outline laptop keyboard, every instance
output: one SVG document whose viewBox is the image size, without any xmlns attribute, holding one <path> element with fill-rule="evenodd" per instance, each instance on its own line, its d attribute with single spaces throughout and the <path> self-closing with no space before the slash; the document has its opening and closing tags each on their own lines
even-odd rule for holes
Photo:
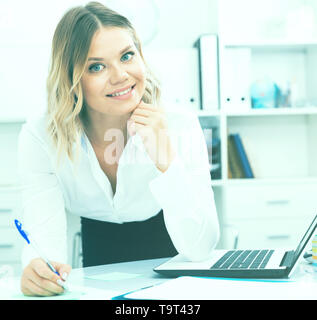
<svg viewBox="0 0 317 320">
<path fill-rule="evenodd" d="M 275 250 L 230 250 L 223 255 L 210 269 L 249 269 L 247 268 L 254 269 L 263 269 L 267 264 L 274 251 Z"/>
</svg>

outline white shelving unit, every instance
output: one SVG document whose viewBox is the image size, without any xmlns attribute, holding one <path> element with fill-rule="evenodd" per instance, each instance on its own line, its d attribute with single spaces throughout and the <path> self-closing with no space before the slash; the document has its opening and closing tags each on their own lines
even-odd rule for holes
<svg viewBox="0 0 317 320">
<path fill-rule="evenodd" d="M 198 114 L 202 127 L 214 127 L 221 141 L 221 179 L 212 182 L 223 235 L 219 247 L 232 247 L 234 242 L 232 236 L 238 235 L 237 247 L 294 247 L 317 209 L 316 193 L 317 189 L 317 77 L 317 41 L 305 42 L 276 41 L 238 42 L 220 41 L 220 78 L 221 105 L 219 110 L 206 111 L 200 110 Z M 228 82 L 228 69 L 224 72 L 223 67 L 226 63 L 227 50 L 242 49 L 249 51 L 249 70 L 247 70 L 250 84 L 258 78 L 268 76 L 277 81 L 285 81 L 291 76 L 296 83 L 296 88 L 300 90 L 292 102 L 294 106 L 281 108 L 253 109 L 249 106 L 231 98 L 232 106 L 227 106 Z M 227 136 L 232 133 L 239 133 L 247 153 L 255 178 L 251 179 L 228 179 L 228 155 Z"/>
<path fill-rule="evenodd" d="M 17 192 L 15 192 L 15 187 L 12 185 L 0 185 L 0 265 L 10 265 L 12 268 L 15 275 L 19 275 L 22 271 L 21 264 L 21 254 L 23 243 L 23 239 L 19 236 L 17 231 L 14 225 L 14 219 L 18 216 L 19 212 L 19 205 L 20 203 Z"/>
</svg>

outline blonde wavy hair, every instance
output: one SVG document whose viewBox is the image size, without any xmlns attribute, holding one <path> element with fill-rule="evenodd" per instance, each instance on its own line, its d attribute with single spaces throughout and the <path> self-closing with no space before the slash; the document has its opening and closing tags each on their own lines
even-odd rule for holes
<svg viewBox="0 0 317 320">
<path fill-rule="evenodd" d="M 102 4 L 97 2 L 90 2 L 85 6 L 81 6 L 75 7 L 66 12 L 58 24 L 53 37 L 49 74 L 47 80 L 48 105 L 46 114 L 48 119 L 47 126 L 47 131 L 57 152 L 57 166 L 62 158 L 67 155 L 71 161 L 75 163 L 80 152 L 80 148 L 81 136 L 84 130 L 84 100 L 82 87 L 80 81 L 84 72 L 88 57 L 88 53 L 93 36 L 97 30 L 103 27 L 121 27 L 126 29 L 131 33 L 134 43 L 140 54 L 146 67 L 146 85 L 144 94 L 142 100 L 146 103 L 157 105 L 160 99 L 160 87 L 158 82 L 146 64 L 143 55 L 140 41 L 133 26 L 127 18 L 108 8 Z"/>
</svg>

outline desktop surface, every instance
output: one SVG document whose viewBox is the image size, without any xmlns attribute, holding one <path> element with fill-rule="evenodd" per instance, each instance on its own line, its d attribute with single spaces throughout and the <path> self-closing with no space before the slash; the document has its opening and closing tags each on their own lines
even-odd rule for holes
<svg viewBox="0 0 317 320">
<path fill-rule="evenodd" d="M 94 299 L 110 300 L 114 297 L 120 296 L 144 288 L 163 283 L 172 279 L 163 276 L 153 271 L 153 268 L 165 262 L 171 258 L 162 258 L 158 259 L 144 260 L 130 262 L 120 263 L 73 269 L 69 276 L 67 283 L 72 287 L 76 287 L 75 294 L 56 298 L 67 299 L 81 299 L 85 300 Z M 311 282 L 317 290 L 317 268 L 302 259 L 294 272 L 290 278 L 282 281 L 298 281 Z M 0 279 L 0 299 L 12 300 L 15 299 L 30 299 L 29 297 L 25 297 L 21 294 L 20 287 L 20 277 L 14 277 L 10 279 Z M 86 291 L 86 295 L 79 296 L 78 291 Z M 267 298 L 263 299 L 270 299 L 269 292 Z M 240 299 L 237 295 L 236 299 Z M 51 297 L 54 299 L 57 297 Z"/>
</svg>

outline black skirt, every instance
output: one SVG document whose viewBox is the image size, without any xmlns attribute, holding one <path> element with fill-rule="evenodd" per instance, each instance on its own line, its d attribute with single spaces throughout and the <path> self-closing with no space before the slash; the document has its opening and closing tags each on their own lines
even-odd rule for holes
<svg viewBox="0 0 317 320">
<path fill-rule="evenodd" d="M 81 217 L 82 248 L 83 250 L 83 267 L 93 266 L 114 263 L 167 257 L 171 257 L 177 254 L 177 252 L 166 229 L 163 217 L 163 213 L 161 210 L 157 215 L 147 220 L 138 222 L 130 222 L 121 224 L 105 222 Z"/>
</svg>

